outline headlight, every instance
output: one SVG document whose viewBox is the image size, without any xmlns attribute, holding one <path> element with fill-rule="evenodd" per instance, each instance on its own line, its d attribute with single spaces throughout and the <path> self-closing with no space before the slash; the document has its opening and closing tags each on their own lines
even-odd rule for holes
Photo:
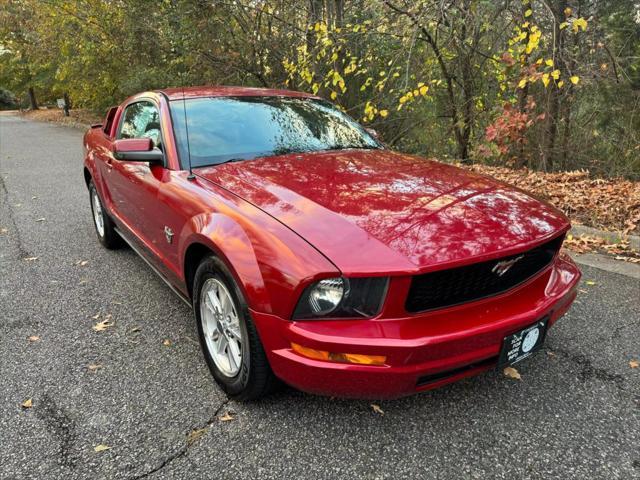
<svg viewBox="0 0 640 480">
<path fill-rule="evenodd" d="M 328 318 L 366 318 L 375 316 L 380 312 L 387 289 L 389 277 L 351 278 L 336 277 L 318 281 L 305 289 L 294 312 L 293 319 Z"/>
</svg>

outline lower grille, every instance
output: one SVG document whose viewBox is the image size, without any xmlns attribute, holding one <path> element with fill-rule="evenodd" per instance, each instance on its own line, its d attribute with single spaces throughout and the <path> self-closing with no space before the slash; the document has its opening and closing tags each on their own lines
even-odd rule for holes
<svg viewBox="0 0 640 480">
<path fill-rule="evenodd" d="M 418 378 L 416 385 L 418 387 L 423 386 L 458 375 L 464 373 L 469 372 L 476 369 L 493 367 L 497 364 L 498 358 L 497 356 L 480 361 L 479 362 L 454 369 L 436 373 L 437 374 L 426 375 Z"/>
<path fill-rule="evenodd" d="M 413 277 L 405 307 L 408 312 L 413 313 L 465 303 L 498 294 L 506 291 L 526 281 L 541 271 L 550 264 L 561 245 L 564 237 L 562 236 L 525 252 L 501 258 L 457 268 L 427 273 Z"/>
</svg>

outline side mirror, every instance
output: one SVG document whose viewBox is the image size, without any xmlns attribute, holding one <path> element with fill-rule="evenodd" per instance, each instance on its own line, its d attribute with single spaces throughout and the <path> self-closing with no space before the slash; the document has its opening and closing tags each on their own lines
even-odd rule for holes
<svg viewBox="0 0 640 480">
<path fill-rule="evenodd" d="M 153 146 L 153 141 L 149 138 L 136 138 L 134 139 L 124 139 L 116 140 L 114 144 L 114 157 L 119 160 L 134 161 L 154 163 L 163 163 L 164 157 L 163 152 L 159 149 Z"/>
<path fill-rule="evenodd" d="M 375 129 L 367 127 L 365 129 L 367 133 L 377 140 L 379 140 L 379 135 L 377 131 Z"/>
</svg>

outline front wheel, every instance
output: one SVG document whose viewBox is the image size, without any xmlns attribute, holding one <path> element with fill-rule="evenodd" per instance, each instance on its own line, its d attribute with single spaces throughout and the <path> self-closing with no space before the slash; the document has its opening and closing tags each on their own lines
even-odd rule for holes
<svg viewBox="0 0 640 480">
<path fill-rule="evenodd" d="M 109 217 L 104 209 L 96 188 L 92 180 L 89 184 L 90 201 L 93 219 L 96 232 L 98 239 L 103 246 L 108 249 L 115 249 L 121 246 L 122 241 L 115 229 L 112 221 Z"/>
<path fill-rule="evenodd" d="M 196 272 L 193 293 L 193 302 L 200 343 L 207 364 L 215 380 L 230 397 L 239 400 L 252 400 L 268 394 L 276 386 L 276 379 L 272 372 L 242 293 L 225 264 L 216 257 L 210 256 L 201 263 Z"/>
</svg>

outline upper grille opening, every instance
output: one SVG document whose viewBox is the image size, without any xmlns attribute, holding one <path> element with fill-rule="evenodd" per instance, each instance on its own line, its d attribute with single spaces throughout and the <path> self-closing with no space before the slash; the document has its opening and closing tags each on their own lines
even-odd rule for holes
<svg viewBox="0 0 640 480">
<path fill-rule="evenodd" d="M 504 292 L 522 283 L 541 271 L 550 263 L 561 246 L 564 236 L 560 236 L 544 244 L 524 252 L 501 258 L 456 268 L 427 273 L 413 277 L 405 307 L 408 312 L 413 313 L 465 303 Z"/>
</svg>

